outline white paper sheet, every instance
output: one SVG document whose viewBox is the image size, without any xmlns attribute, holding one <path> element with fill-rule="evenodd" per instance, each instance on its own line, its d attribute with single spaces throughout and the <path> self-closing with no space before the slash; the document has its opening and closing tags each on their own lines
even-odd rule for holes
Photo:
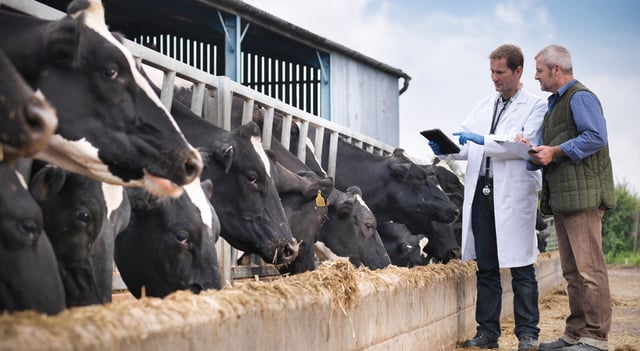
<svg viewBox="0 0 640 351">
<path fill-rule="evenodd" d="M 500 141 L 496 140 L 496 144 L 497 143 L 505 148 L 509 152 L 523 159 L 528 160 L 531 158 L 528 152 L 531 148 L 530 146 L 526 144 L 521 142 L 507 141 Z"/>
</svg>

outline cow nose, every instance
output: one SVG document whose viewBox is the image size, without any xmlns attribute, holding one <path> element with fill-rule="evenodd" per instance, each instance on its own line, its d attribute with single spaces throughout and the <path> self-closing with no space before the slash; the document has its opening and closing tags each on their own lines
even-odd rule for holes
<svg viewBox="0 0 640 351">
<path fill-rule="evenodd" d="M 189 290 L 193 292 L 194 294 L 198 294 L 203 290 L 204 290 L 202 285 L 199 283 L 191 283 L 189 286 Z"/>
<path fill-rule="evenodd" d="M 294 240 L 289 242 L 285 245 L 283 249 L 281 263 L 286 264 L 291 262 L 298 256 L 299 248 L 299 243 Z"/>
<path fill-rule="evenodd" d="M 27 128 L 28 128 L 30 134 L 37 136 L 51 134 L 57 125 L 57 117 L 50 107 L 40 102 L 30 103 L 26 105 L 23 111 Z"/>
</svg>

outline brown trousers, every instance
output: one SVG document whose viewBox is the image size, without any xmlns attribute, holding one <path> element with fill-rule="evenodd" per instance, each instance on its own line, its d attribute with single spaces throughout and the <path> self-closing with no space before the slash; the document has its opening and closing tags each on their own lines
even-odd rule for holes
<svg viewBox="0 0 640 351">
<path fill-rule="evenodd" d="M 607 269 L 602 248 L 602 218 L 604 211 L 600 209 L 593 209 L 572 214 L 554 215 L 563 275 L 568 284 L 568 291 L 570 314 L 566 321 L 565 334 L 576 339 L 584 338 L 607 341 L 611 324 L 612 314 L 611 300 Z"/>
</svg>

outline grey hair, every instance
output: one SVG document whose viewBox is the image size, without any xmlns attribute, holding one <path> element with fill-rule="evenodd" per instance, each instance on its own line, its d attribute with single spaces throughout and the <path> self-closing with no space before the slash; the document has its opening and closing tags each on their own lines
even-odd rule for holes
<svg viewBox="0 0 640 351">
<path fill-rule="evenodd" d="M 567 49 L 561 46 L 557 45 L 549 45 L 541 50 L 535 57 L 535 59 L 542 55 L 544 63 L 549 69 L 558 64 L 564 73 L 572 74 L 573 72 L 571 55 Z"/>
</svg>

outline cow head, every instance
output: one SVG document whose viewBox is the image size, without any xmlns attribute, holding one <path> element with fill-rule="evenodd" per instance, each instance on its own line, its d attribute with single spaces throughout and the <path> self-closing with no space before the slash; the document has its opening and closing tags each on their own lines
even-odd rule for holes
<svg viewBox="0 0 640 351">
<path fill-rule="evenodd" d="M 329 215 L 327 220 L 321 228 L 319 240 L 337 256 L 348 257 L 351 263 L 357 266 L 363 265 L 371 269 L 379 269 L 388 266 L 391 262 L 378 233 L 376 219 L 371 211 L 362 199 L 361 192 L 358 187 L 350 187 L 345 193 L 335 189 L 329 199 Z"/>
<path fill-rule="evenodd" d="M 49 165 L 42 168 L 33 176 L 30 185 L 30 191 L 42 209 L 44 218 L 44 228 L 51 242 L 58 261 L 59 269 L 66 293 L 66 303 L 68 307 L 111 302 L 113 248 L 116 233 L 122 230 L 129 218 L 129 206 L 122 187 L 99 182 L 82 175 Z"/>
<path fill-rule="evenodd" d="M 387 207 L 388 211 L 383 219 L 403 223 L 421 223 L 432 220 L 443 222 L 452 222 L 459 216 L 459 210 L 449 199 L 439 186 L 433 182 L 423 168 L 403 156 L 394 155 L 387 158 L 387 163 L 391 178 L 388 182 L 388 188 L 386 192 Z"/>
<path fill-rule="evenodd" d="M 130 224 L 116 239 L 115 260 L 122 277 L 128 288 L 134 296 L 140 298 L 143 285 L 148 296 L 163 297 L 175 291 L 188 289 L 195 293 L 212 288 L 221 289 L 221 281 L 215 245 L 220 231 L 220 222 L 209 201 L 213 185 L 208 179 L 201 183 L 197 180 L 185 187 L 185 192 L 177 199 L 161 199 L 153 196 L 140 189 L 131 188 L 127 189 L 132 208 Z"/>
<path fill-rule="evenodd" d="M 455 227 L 452 223 L 444 223 L 435 221 L 431 221 L 426 227 L 414 227 L 408 226 L 409 230 L 415 234 L 419 233 L 424 235 L 430 240 L 424 250 L 427 254 L 430 261 L 445 263 L 447 263 L 452 259 L 459 259 L 461 256 L 461 252 L 460 245 L 456 238 Z"/>
<path fill-rule="evenodd" d="M 412 234 L 404 224 L 391 222 L 383 222 L 378 224 L 378 231 L 380 235 L 392 263 L 397 266 L 410 267 L 428 264 L 429 260 L 424 249 L 427 245 L 429 241 L 425 236 L 420 234 L 416 235 Z"/>
<path fill-rule="evenodd" d="M 26 189 L 26 185 L 14 169 L 6 164 L 0 164 L 0 311 L 16 311 L 32 309 L 43 313 L 56 314 L 65 308 L 65 298 L 64 289 L 58 271 L 58 267 L 54 253 L 49 241 L 43 230 L 43 223 L 41 210 Z"/>
<path fill-rule="evenodd" d="M 212 202 L 220 218 L 222 229 L 221 235 L 233 246 L 243 251 L 260 255 L 266 262 L 279 264 L 291 262 L 298 254 L 298 245 L 293 238 L 277 190 L 273 181 L 270 162 L 261 144 L 260 131 L 255 122 L 249 122 L 231 133 L 203 124 L 190 130 L 191 135 L 198 139 L 206 138 L 199 145 L 209 145 L 200 148 L 210 153 L 209 160 L 203 172 L 203 178 L 212 180 L 216 185 L 213 192 Z M 184 129 L 188 122 L 182 118 L 179 122 Z M 175 107 L 182 105 L 176 102 Z"/>
<path fill-rule="evenodd" d="M 315 269 L 314 244 L 318 235 L 321 227 L 328 217 L 327 197 L 333 190 L 333 178 L 323 178 L 311 171 L 302 171 L 294 173 L 277 161 L 292 157 L 294 157 L 275 140 L 274 149 L 267 152 L 271 160 L 273 173 L 273 178 L 288 220 L 289 225 L 295 238 L 299 244 L 298 256 L 290 263 L 280 267 L 280 272 L 295 274 Z"/>
<path fill-rule="evenodd" d="M 72 171 L 112 184 L 143 187 L 154 194 L 162 196 L 178 196 L 181 192 L 181 186 L 189 183 L 200 174 L 202 167 L 200 156 L 186 141 L 169 113 L 136 67 L 132 55 L 108 29 L 104 21 L 104 11 L 99 1 L 73 1 L 68 8 L 68 16 L 52 22 L 3 13 L 0 28 L 4 34 L 0 40 L 0 44 L 21 73 L 28 78 L 31 85 L 40 89 L 57 110 L 59 121 L 58 129 L 50 139 L 49 144 L 37 157 Z"/>
<path fill-rule="evenodd" d="M 40 93 L 35 93 L 18 72 L 2 50 L 0 49 L 0 89 L 0 162 L 10 162 L 22 158 L 29 158 L 44 148 L 57 125 L 57 117 L 55 111 Z"/>
</svg>

